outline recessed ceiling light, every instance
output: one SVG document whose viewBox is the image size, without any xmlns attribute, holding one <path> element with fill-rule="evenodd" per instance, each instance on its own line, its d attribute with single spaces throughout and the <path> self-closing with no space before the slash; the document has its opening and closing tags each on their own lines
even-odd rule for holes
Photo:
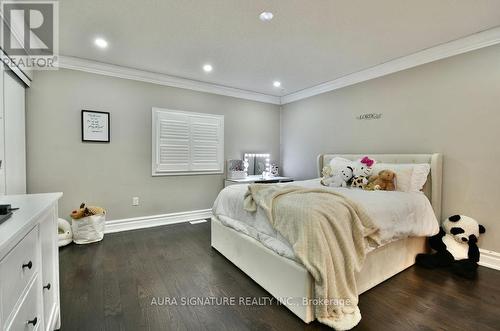
<svg viewBox="0 0 500 331">
<path fill-rule="evenodd" d="M 101 38 L 96 38 L 94 42 L 96 46 L 98 46 L 100 48 L 106 48 L 108 46 L 108 42 L 105 39 Z"/>
<path fill-rule="evenodd" d="M 281 82 L 279 81 L 274 81 L 273 84 L 273 86 L 277 88 L 281 87 Z"/>
<path fill-rule="evenodd" d="M 274 16 L 272 12 L 262 12 L 259 16 L 260 20 L 265 22 L 270 21 L 272 20 Z"/>
<path fill-rule="evenodd" d="M 213 69 L 212 65 L 208 64 L 206 64 L 203 66 L 203 70 L 208 73 L 209 71 L 210 73 Z"/>
</svg>

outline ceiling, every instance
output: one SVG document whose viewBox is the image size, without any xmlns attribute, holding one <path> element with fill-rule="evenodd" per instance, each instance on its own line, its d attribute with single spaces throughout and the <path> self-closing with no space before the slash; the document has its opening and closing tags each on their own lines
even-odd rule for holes
<svg viewBox="0 0 500 331">
<path fill-rule="evenodd" d="M 242 89 L 277 96 L 287 95 L 408 54 L 500 25 L 500 0 L 381 0 L 375 1 L 357 0 L 85 0 L 60 0 L 60 55 L 71 56 Z M 272 11 L 275 18 L 270 22 L 262 22 L 257 18 L 262 11 Z M 98 49 L 93 42 L 96 37 L 103 37 L 110 43 L 107 49 Z M 215 68 L 208 74 L 201 69 L 206 62 Z M 282 88 L 273 87 L 274 80 L 282 81 Z"/>
</svg>

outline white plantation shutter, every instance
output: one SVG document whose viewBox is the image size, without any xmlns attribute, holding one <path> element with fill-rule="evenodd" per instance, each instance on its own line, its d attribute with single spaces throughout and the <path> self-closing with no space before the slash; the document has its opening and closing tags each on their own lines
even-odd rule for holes
<svg viewBox="0 0 500 331">
<path fill-rule="evenodd" d="M 189 118 L 187 115 L 162 112 L 158 112 L 156 122 L 157 147 L 156 154 L 156 171 L 160 172 L 169 171 L 189 171 L 190 145 L 189 122 Z"/>
<path fill-rule="evenodd" d="M 200 171 L 213 171 L 222 170 L 221 160 L 223 159 L 223 147 L 221 133 L 221 123 L 220 118 L 214 118 L 194 116 L 190 118 L 191 122 L 191 170 Z"/>
<path fill-rule="evenodd" d="M 153 108 L 153 175 L 168 175 L 198 173 L 223 173 L 224 143 L 224 117 L 219 115 L 202 114 Z"/>
</svg>

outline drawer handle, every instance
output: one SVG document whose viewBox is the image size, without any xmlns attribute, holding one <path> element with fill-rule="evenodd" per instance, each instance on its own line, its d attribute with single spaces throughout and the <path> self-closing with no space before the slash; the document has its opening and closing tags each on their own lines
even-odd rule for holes
<svg viewBox="0 0 500 331">
<path fill-rule="evenodd" d="M 31 269 L 33 265 L 31 261 L 30 260 L 27 264 L 23 264 L 22 267 L 24 269 L 26 268 Z"/>
<path fill-rule="evenodd" d="M 44 289 L 50 290 L 51 288 L 51 284 L 49 283 L 45 286 L 43 286 L 43 290 Z"/>
<path fill-rule="evenodd" d="M 32 324 L 34 326 L 36 325 L 38 320 L 37 321 L 37 317 L 34 318 L 34 319 L 27 322 L 28 325 Z"/>
</svg>

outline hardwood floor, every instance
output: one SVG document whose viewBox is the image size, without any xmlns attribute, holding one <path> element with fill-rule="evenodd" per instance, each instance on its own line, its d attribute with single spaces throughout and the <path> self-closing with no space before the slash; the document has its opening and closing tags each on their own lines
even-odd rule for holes
<svg viewBox="0 0 500 331">
<path fill-rule="evenodd" d="M 278 305 L 192 306 L 182 305 L 182 298 L 195 297 L 234 297 L 271 298 L 269 294 L 210 246 L 210 222 L 193 225 L 188 223 L 106 235 L 102 242 L 84 246 L 72 245 L 62 248 L 60 252 L 62 330 L 246 330 L 332 330 L 316 322 L 307 325 L 285 308 Z M 412 267 L 360 296 L 360 307 L 363 318 L 356 330 L 500 330 L 500 272 L 480 267 L 478 281 L 469 281 L 455 277 L 444 271 L 430 271 Z M 164 297 L 175 297 L 178 305 L 164 305 Z"/>
</svg>

